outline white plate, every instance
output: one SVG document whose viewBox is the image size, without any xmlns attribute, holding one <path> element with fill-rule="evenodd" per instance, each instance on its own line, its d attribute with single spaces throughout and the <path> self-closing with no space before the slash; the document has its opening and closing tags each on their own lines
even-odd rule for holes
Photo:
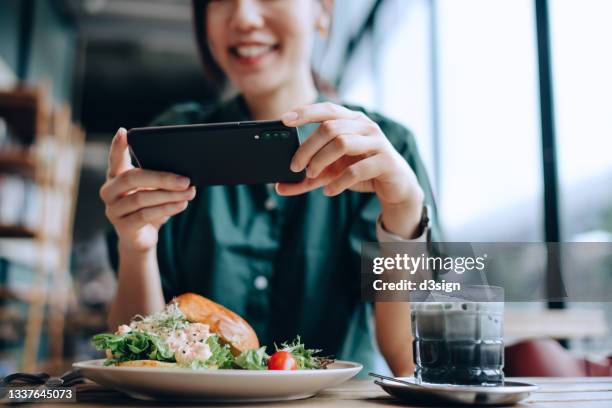
<svg viewBox="0 0 612 408">
<path fill-rule="evenodd" d="M 73 367 L 79 369 L 83 376 L 105 386 L 124 392 L 133 397 L 143 399 L 202 400 L 224 402 L 253 402 L 291 400 L 311 397 L 325 388 L 334 386 L 344 382 L 355 376 L 362 368 L 361 364 L 344 361 L 336 361 L 326 369 L 314 370 L 276 371 L 260 370 L 195 370 L 179 368 L 173 369 L 103 366 L 104 359 L 74 363 Z"/>
</svg>

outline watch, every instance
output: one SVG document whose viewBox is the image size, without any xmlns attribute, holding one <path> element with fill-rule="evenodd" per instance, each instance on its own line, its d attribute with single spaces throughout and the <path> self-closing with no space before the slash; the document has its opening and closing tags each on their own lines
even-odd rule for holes
<svg viewBox="0 0 612 408">
<path fill-rule="evenodd" d="M 424 204 L 422 210 L 421 219 L 419 223 L 419 230 L 418 236 L 420 236 L 424 233 L 426 232 L 427 234 L 427 241 L 429 241 L 429 237 L 430 217 L 429 218 L 430 211 L 429 206 Z"/>
</svg>

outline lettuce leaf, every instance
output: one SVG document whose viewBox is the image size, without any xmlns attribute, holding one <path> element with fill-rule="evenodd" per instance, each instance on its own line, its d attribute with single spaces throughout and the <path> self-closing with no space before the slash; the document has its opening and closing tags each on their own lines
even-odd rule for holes
<svg viewBox="0 0 612 408">
<path fill-rule="evenodd" d="M 211 335 L 206 341 L 211 350 L 212 354 L 209 358 L 205 363 L 208 367 L 215 366 L 220 369 L 231 368 L 234 360 L 233 356 L 231 353 L 229 345 L 221 345 L 218 335 Z"/>
<path fill-rule="evenodd" d="M 315 356 L 322 351 L 318 349 L 307 349 L 301 341 L 300 336 L 297 336 L 295 340 L 291 343 L 285 342 L 279 347 L 275 345 L 276 351 L 283 351 L 291 353 L 295 359 L 298 369 L 324 369 L 335 360 L 329 357 Z"/>
<path fill-rule="evenodd" d="M 92 343 L 95 348 L 103 351 L 108 349 L 112 352 L 113 358 L 106 361 L 104 365 L 110 365 L 118 362 L 147 359 L 168 362 L 175 362 L 174 354 L 164 344 L 162 340 L 158 337 L 149 333 L 136 331 L 132 331 L 124 334 L 118 334 L 104 333 L 93 336 Z"/>
<path fill-rule="evenodd" d="M 267 362 L 270 356 L 266 352 L 266 347 L 264 346 L 258 349 L 254 349 L 243 351 L 239 356 L 235 358 L 234 363 L 236 367 L 248 370 L 267 370 Z"/>
</svg>

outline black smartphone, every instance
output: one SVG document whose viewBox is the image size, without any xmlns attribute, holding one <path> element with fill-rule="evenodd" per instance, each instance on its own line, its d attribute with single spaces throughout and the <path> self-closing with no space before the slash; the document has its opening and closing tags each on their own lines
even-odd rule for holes
<svg viewBox="0 0 612 408">
<path fill-rule="evenodd" d="M 134 164 L 145 169 L 170 172 L 189 177 L 195 186 L 214 185 L 256 184 L 265 183 L 286 182 L 293 183 L 302 181 L 305 177 L 305 172 L 295 173 L 290 170 L 290 163 L 294 154 L 300 145 L 300 140 L 297 128 L 288 127 L 279 121 L 249 121 L 221 123 L 135 128 L 128 130 L 128 142 Z"/>
</svg>

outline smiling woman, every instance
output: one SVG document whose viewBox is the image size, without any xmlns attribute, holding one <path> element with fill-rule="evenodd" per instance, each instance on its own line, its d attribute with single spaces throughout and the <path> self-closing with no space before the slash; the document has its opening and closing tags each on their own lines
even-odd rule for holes
<svg viewBox="0 0 612 408">
<path fill-rule="evenodd" d="M 231 84 L 244 92 L 246 87 L 252 86 L 257 93 L 264 93 L 284 82 L 293 82 L 292 86 L 305 88 L 313 85 L 310 67 L 302 62 L 309 61 L 312 49 L 315 29 L 325 36 L 330 28 L 330 18 L 333 1 L 327 0 L 297 0 L 283 1 L 277 0 L 257 1 L 209 0 L 194 0 L 193 4 L 196 39 L 203 63 L 211 81 L 221 87 Z M 274 70 L 275 75 L 272 79 L 264 70 Z"/>
<path fill-rule="evenodd" d="M 136 314 L 152 314 L 163 309 L 165 303 L 182 292 L 196 292 L 230 308 L 248 320 L 263 345 L 271 345 L 301 335 L 305 343 L 339 358 L 360 361 L 371 371 L 379 360 L 374 339 L 395 374 L 412 375 L 410 309 L 407 303 L 368 304 L 360 301 L 360 259 L 362 242 L 438 239 L 435 206 L 428 179 L 411 133 L 399 124 L 360 107 L 333 103 L 317 90 L 310 63 L 314 38 L 318 34 L 325 36 L 329 30 L 333 3 L 328 0 L 193 0 L 196 36 L 207 75 L 223 89 L 231 88 L 237 96 L 224 95 L 215 105 L 206 107 L 196 102 L 171 108 L 156 120 L 154 125 L 168 125 L 274 119 L 281 119 L 286 126 L 299 128 L 304 141 L 291 160 L 291 172 L 306 171 L 307 178 L 295 184 L 214 186 L 190 189 L 190 181 L 171 174 L 133 168 L 130 162 L 125 129 L 118 130 L 110 149 L 108 178 L 100 193 L 115 231 L 110 240 L 111 261 L 118 271 L 119 285 L 109 318 L 112 327 Z M 428 216 L 423 210 L 425 204 L 432 209 Z"/>
</svg>

